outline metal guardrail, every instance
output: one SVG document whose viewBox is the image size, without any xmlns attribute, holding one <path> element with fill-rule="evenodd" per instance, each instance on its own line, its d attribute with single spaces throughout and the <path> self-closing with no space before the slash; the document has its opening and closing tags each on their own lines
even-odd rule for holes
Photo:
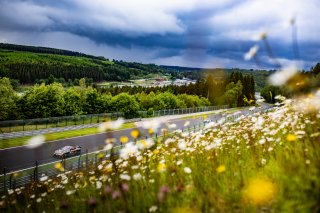
<svg viewBox="0 0 320 213">
<path fill-rule="evenodd" d="M 0 140 L 5 139 L 14 138 L 39 134 L 58 132 L 80 129 L 86 128 L 95 127 L 100 123 L 110 119 L 116 119 L 120 117 L 123 117 L 123 113 L 117 112 L 119 113 L 109 113 L 89 115 L 70 116 L 58 117 L 45 118 L 35 119 L 17 120 L 5 121 L 0 121 L 0 129 L 2 133 L 0 135 Z M 193 113 L 209 111 L 228 108 L 227 104 L 220 106 L 216 106 L 198 107 L 192 108 L 174 109 L 170 109 L 154 111 L 138 111 L 138 117 L 127 120 L 128 121 L 135 120 L 141 118 L 152 117 L 156 117 L 170 115 L 177 115 Z M 47 131 L 38 131 L 40 130 L 49 130 Z"/>
<path fill-rule="evenodd" d="M 41 182 L 41 177 L 46 176 L 50 178 L 56 177 L 57 175 L 68 171 L 72 171 L 77 169 L 79 170 L 84 169 L 90 166 L 98 163 L 98 159 L 97 154 L 88 153 L 85 155 L 76 156 L 75 158 L 63 159 L 59 162 L 63 165 L 64 170 L 63 172 L 58 170 L 54 168 L 54 164 L 58 162 L 53 162 L 49 164 L 39 166 L 37 161 L 35 162 L 35 166 L 27 169 L 14 172 L 6 173 L 5 168 L 3 173 L 0 177 L 1 182 L 0 183 L 0 193 L 4 193 L 8 190 L 13 189 L 13 190 L 19 187 L 24 186 L 30 183 L 35 182 Z M 20 173 L 24 173 L 23 175 L 15 176 Z"/>
<path fill-rule="evenodd" d="M 26 131 L 42 129 L 53 128 L 81 125 L 98 123 L 102 122 L 106 119 L 116 119 L 123 116 L 124 114 L 120 112 L 110 113 L 96 114 L 84 115 L 68 116 L 56 117 L 42 118 L 32 119 L 16 120 L 0 121 L 0 128 L 3 133 L 10 132 Z"/>
<path fill-rule="evenodd" d="M 64 173 L 54 168 L 53 164 L 58 162 L 54 162 L 39 166 L 37 161 L 35 162 L 35 166 L 27 169 L 7 173 L 5 168 L 0 176 L 0 193 L 6 193 L 10 189 L 14 190 L 19 187 L 24 186 L 33 182 L 38 182 L 43 174 L 49 178 L 55 177 L 59 174 Z M 64 166 L 64 172 L 78 170 L 86 169 L 91 165 L 95 165 L 102 159 L 97 157 L 99 153 L 105 153 L 104 158 L 105 160 L 108 154 L 106 150 L 99 150 L 91 153 L 85 152 L 87 154 L 65 159 L 63 159 L 59 162 Z M 228 122 L 233 122 L 239 120 L 241 116 L 246 115 L 253 114 L 260 111 L 261 112 L 269 111 L 272 107 L 265 109 L 261 111 L 256 109 L 247 111 L 240 114 L 234 113 L 226 115 L 220 119 L 220 124 Z M 188 133 L 199 131 L 204 129 L 206 123 L 201 123 L 193 127 L 189 127 L 181 130 L 183 132 L 190 132 Z M 177 129 L 172 132 L 163 133 L 158 136 L 157 133 L 155 137 L 156 141 L 159 137 L 163 137 L 163 141 L 177 131 Z M 21 176 L 16 176 L 17 173 L 25 173 Z M 116 152 L 114 156 L 118 156 L 118 152 Z M 47 167 L 51 164 L 50 168 Z M 218 122 L 216 119 L 214 122 Z"/>
</svg>

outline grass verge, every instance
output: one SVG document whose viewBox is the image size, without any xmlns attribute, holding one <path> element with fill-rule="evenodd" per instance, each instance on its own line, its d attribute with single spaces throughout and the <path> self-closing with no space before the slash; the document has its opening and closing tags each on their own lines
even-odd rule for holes
<svg viewBox="0 0 320 213">
<path fill-rule="evenodd" d="M 61 132 L 52 133 L 44 134 L 45 138 L 46 138 L 46 142 L 50 142 L 51 141 L 64 139 L 74 137 L 82 136 L 99 133 L 99 132 L 98 128 L 84 128 L 86 129 L 73 130 Z M 27 136 L 23 137 L 9 139 L 5 139 L 0 141 L 0 149 L 3 149 L 13 147 L 22 146 L 27 144 L 27 141 L 33 136 Z M 117 130 L 125 129 L 134 127 L 134 123 L 125 123 L 118 129 Z"/>
</svg>

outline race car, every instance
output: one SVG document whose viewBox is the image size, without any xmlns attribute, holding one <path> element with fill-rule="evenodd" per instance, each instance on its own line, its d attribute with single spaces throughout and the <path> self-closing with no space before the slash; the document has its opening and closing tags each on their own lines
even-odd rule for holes
<svg viewBox="0 0 320 213">
<path fill-rule="evenodd" d="M 81 147 L 79 146 L 66 146 L 60 149 L 56 150 L 55 151 L 53 155 L 53 157 L 61 158 L 73 156 L 81 154 Z"/>
<path fill-rule="evenodd" d="M 210 120 L 208 119 L 203 121 L 205 125 L 206 124 L 207 124 L 213 121 Z"/>
</svg>

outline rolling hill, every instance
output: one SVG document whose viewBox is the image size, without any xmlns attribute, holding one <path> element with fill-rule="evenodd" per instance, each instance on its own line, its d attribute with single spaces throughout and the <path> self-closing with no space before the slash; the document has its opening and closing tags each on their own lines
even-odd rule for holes
<svg viewBox="0 0 320 213">
<path fill-rule="evenodd" d="M 171 75 L 172 78 L 181 78 L 185 77 L 193 79 L 200 79 L 206 71 L 217 71 L 222 69 L 207 69 L 204 71 L 200 68 L 196 68 L 173 66 L 158 66 L 154 64 L 144 64 L 132 62 L 127 62 L 107 59 L 102 56 L 93 56 L 78 52 L 44 47 L 39 47 L 11 44 L 0 43 L 0 76 L 18 80 L 23 84 L 32 84 L 36 82 L 40 79 L 47 79 L 51 74 L 56 78 L 72 79 L 71 80 L 83 78 L 83 77 L 92 78 L 94 82 L 105 81 L 126 81 L 137 78 L 143 78 L 150 74 L 162 74 Z M 249 74 L 253 75 L 256 83 L 256 89 L 259 90 L 265 86 L 267 77 L 271 71 L 261 70 L 231 69 L 223 69 L 224 73 L 227 75 L 234 71 L 239 71 L 245 74 Z"/>
</svg>

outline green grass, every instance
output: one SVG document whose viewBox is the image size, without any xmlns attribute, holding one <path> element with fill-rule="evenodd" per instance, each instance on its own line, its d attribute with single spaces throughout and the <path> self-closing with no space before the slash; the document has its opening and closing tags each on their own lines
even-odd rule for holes
<svg viewBox="0 0 320 213">
<path fill-rule="evenodd" d="M 60 63 L 64 65 L 67 65 L 76 64 L 80 66 L 93 66 L 98 67 L 99 65 L 94 61 L 96 60 L 84 57 L 67 56 L 63 55 L 51 54 L 45 54 L 37 53 L 13 51 L 5 51 L 0 49 L 0 60 L 1 64 L 9 64 L 13 62 L 31 63 L 54 64 Z M 113 62 L 111 61 L 103 61 L 104 64 L 113 64 Z"/>
<path fill-rule="evenodd" d="M 202 117 L 204 118 L 209 116 L 211 115 L 223 113 L 232 113 L 236 111 L 238 111 L 244 108 L 242 107 L 238 107 L 240 108 L 233 109 L 217 110 L 219 111 L 210 112 L 198 115 L 193 115 L 182 117 L 181 118 L 181 119 L 185 119 L 194 118 L 194 119 Z"/>
<path fill-rule="evenodd" d="M 47 142 L 74 137 L 81 136 L 82 136 L 99 133 L 98 128 L 84 128 L 86 129 L 72 130 L 68 131 L 45 134 L 44 134 L 46 141 Z M 0 140 L 0 149 L 8 148 L 13 147 L 26 145 L 28 141 L 33 136 L 27 136 L 23 137 Z M 118 130 L 122 129 L 133 128 L 134 127 L 134 123 L 125 123 Z"/>
<path fill-rule="evenodd" d="M 98 165 L 94 165 L 86 170 L 76 171 L 48 182 L 31 185 L 2 199 L 0 206 L 5 212 L 40 212 L 44 211 L 93 212 L 147 212 L 156 208 L 158 212 L 299 212 L 319 212 L 320 182 L 320 143 L 320 115 L 319 111 L 309 113 L 296 111 L 289 105 L 267 113 L 253 115 L 236 122 L 214 127 L 192 133 L 178 133 L 164 139 L 164 143 L 157 143 L 150 147 L 146 147 L 148 143 L 141 141 L 136 145 L 145 147 L 138 152 L 133 145 L 126 145 L 119 160 L 101 159 Z"/>
</svg>

